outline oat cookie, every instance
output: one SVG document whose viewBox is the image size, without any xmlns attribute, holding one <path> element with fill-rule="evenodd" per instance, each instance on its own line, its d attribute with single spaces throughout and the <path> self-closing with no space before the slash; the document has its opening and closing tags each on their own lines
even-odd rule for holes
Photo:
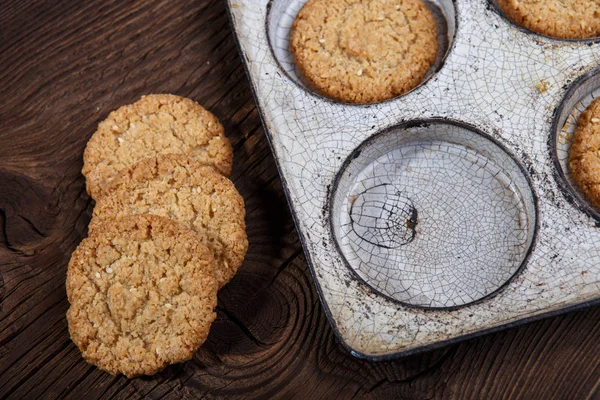
<svg viewBox="0 0 600 400">
<path fill-rule="evenodd" d="M 369 103 L 389 99 L 406 92 L 419 85 L 435 61 L 438 51 L 437 26 L 431 10 L 422 0 L 309 0 L 295 18 L 290 37 L 290 46 L 297 65 L 304 77 L 312 86 L 325 95 L 344 102 L 355 103 Z"/>
<path fill-rule="evenodd" d="M 574 133 L 573 140 L 569 152 L 569 166 L 570 172 L 574 180 L 580 187 L 591 202 L 600 208 L 600 99 L 596 99 L 592 103 L 580 116 L 578 121 L 578 125 Z"/>
<path fill-rule="evenodd" d="M 104 121 L 100 123 L 96 132 L 90 139 L 84 153 L 84 164 L 82 172 L 86 179 L 88 193 L 96 199 L 105 184 L 114 178 L 118 171 L 146 158 L 159 154 L 182 153 L 194 158 L 203 163 L 214 166 L 217 170 L 227 176 L 231 173 L 232 163 L 232 150 L 231 145 L 224 135 L 223 127 L 215 116 L 193 101 L 179 96 L 161 94 L 144 96 L 137 102 L 122 107 L 111 113 Z"/>
<path fill-rule="evenodd" d="M 549 36 L 567 39 L 580 39 L 600 36 L 600 0 L 497 0 L 497 4 L 511 20 L 535 32 Z"/>
<path fill-rule="evenodd" d="M 231 280 L 242 263 L 248 247 L 248 243 L 245 228 L 245 206 L 242 198 L 231 181 L 214 171 L 211 167 L 207 167 L 192 159 L 181 155 L 162 155 L 155 158 L 146 159 L 121 172 L 107 188 L 107 194 L 99 199 L 93 213 L 93 218 L 89 228 L 92 233 L 97 223 L 119 216 L 130 214 L 154 214 L 170 218 L 196 231 L 203 241 L 213 252 L 216 258 L 215 275 L 219 288 Z"/>
<path fill-rule="evenodd" d="M 66 287 L 70 306 L 67 316 L 71 338 L 87 361 L 112 374 L 122 373 L 129 377 L 145 374 L 153 374 L 170 364 L 188 360 L 205 340 L 215 316 L 217 286 L 212 271 L 215 258 L 194 232 L 164 218 L 153 216 L 137 215 L 110 221 L 105 225 L 97 226 L 94 234 L 83 240 L 73 254 L 68 267 Z"/>
</svg>

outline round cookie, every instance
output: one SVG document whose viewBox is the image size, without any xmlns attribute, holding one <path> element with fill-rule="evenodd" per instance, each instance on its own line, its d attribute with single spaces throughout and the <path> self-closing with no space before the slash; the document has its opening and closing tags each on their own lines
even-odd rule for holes
<svg viewBox="0 0 600 400">
<path fill-rule="evenodd" d="M 145 374 L 153 374 L 170 364 L 189 360 L 207 337 L 210 327 L 216 316 L 217 286 L 212 271 L 215 258 L 194 232 L 164 218 L 146 215 L 137 215 L 111 221 L 105 225 L 97 226 L 94 234 L 83 240 L 72 255 L 68 268 L 66 286 L 70 306 L 67 317 L 71 337 L 87 361 L 112 374 L 122 373 L 129 377 Z"/>
<path fill-rule="evenodd" d="M 541 34 L 558 38 L 569 39 L 580 39 L 600 36 L 600 1 L 596 0 L 497 0 L 497 4 L 510 19 L 526 28 Z"/>
<path fill-rule="evenodd" d="M 589 107 L 581 114 L 578 120 L 578 125 L 574 133 L 573 140 L 569 152 L 569 167 L 571 175 L 590 201 L 600 208 L 600 98 L 593 101 Z"/>
<path fill-rule="evenodd" d="M 228 177 L 231 172 L 233 155 L 231 145 L 225 136 L 223 127 L 215 116 L 193 101 L 182 97 L 165 94 L 143 96 L 138 102 L 122 107 L 110 113 L 108 117 L 100 123 L 96 132 L 89 140 L 84 153 L 84 164 L 82 172 L 86 179 L 88 194 L 97 199 L 103 187 L 115 177 L 118 171 L 146 158 L 161 154 L 179 153 L 188 155 L 205 164 L 213 166 L 220 172 Z"/>
<path fill-rule="evenodd" d="M 437 26 L 431 10 L 422 0 L 309 0 L 295 18 L 290 37 L 290 48 L 295 57 L 296 65 L 306 80 L 316 89 L 325 95 L 344 102 L 355 103 L 368 103 L 386 100 L 407 92 L 420 84 L 435 61 L 438 53 Z"/>
<path fill-rule="evenodd" d="M 204 166 L 195 160 L 182 155 L 162 155 L 157 157 L 144 160 L 121 172 L 107 187 L 107 194 L 98 200 L 93 213 L 93 218 L 89 228 L 91 232 L 95 231 L 97 224 L 117 216 L 132 214 L 154 214 L 172 219 L 196 231 L 202 240 L 216 257 L 215 275 L 219 288 L 231 280 L 243 262 L 248 246 L 245 228 L 245 208 L 243 199 L 231 181 L 209 167 Z"/>
</svg>

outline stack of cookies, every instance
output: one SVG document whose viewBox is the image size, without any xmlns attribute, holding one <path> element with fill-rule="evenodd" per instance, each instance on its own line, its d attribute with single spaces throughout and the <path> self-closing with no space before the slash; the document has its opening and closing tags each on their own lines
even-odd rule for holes
<svg viewBox="0 0 600 400">
<path fill-rule="evenodd" d="M 248 245 L 245 228 L 245 209 L 243 199 L 228 178 L 232 167 L 232 149 L 217 118 L 192 100 L 171 95 L 151 95 L 112 112 L 89 141 L 84 154 L 84 173 L 88 192 L 96 201 L 88 236 L 73 253 L 67 272 L 67 294 L 71 305 L 67 315 L 71 337 L 88 361 L 113 374 L 122 373 L 129 377 L 157 372 L 169 364 L 188 360 L 205 340 L 215 316 L 217 291 L 233 278 L 244 259 Z"/>
</svg>

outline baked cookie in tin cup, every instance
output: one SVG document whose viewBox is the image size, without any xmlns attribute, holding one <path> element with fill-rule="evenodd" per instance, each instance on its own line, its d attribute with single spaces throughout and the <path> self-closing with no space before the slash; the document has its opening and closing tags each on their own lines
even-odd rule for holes
<svg viewBox="0 0 600 400">
<path fill-rule="evenodd" d="M 421 0 L 372 0 L 368 1 L 352 0 L 311 0 L 305 4 L 296 17 L 290 35 L 290 46 L 296 64 L 304 79 L 321 94 L 342 102 L 361 104 L 383 101 L 408 92 L 420 84 L 435 62 L 438 54 L 437 24 L 431 9 Z"/>
</svg>

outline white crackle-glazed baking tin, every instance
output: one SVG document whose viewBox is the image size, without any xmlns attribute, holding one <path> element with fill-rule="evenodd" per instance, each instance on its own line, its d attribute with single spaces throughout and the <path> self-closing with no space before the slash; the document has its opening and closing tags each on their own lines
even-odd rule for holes
<svg viewBox="0 0 600 400">
<path fill-rule="evenodd" d="M 565 161 L 578 114 L 600 93 L 600 39 L 574 41 L 553 39 L 529 32 L 506 19 L 495 5 L 485 0 L 436 0 L 430 2 L 439 24 L 441 49 L 438 61 L 423 84 L 403 96 L 372 105 L 345 105 L 314 93 L 297 74 L 288 47 L 289 29 L 304 0 L 228 0 L 232 23 L 304 248 L 326 313 L 338 337 L 355 355 L 376 360 L 389 358 L 589 304 L 600 299 L 600 213 L 585 200 L 572 183 Z"/>
</svg>

